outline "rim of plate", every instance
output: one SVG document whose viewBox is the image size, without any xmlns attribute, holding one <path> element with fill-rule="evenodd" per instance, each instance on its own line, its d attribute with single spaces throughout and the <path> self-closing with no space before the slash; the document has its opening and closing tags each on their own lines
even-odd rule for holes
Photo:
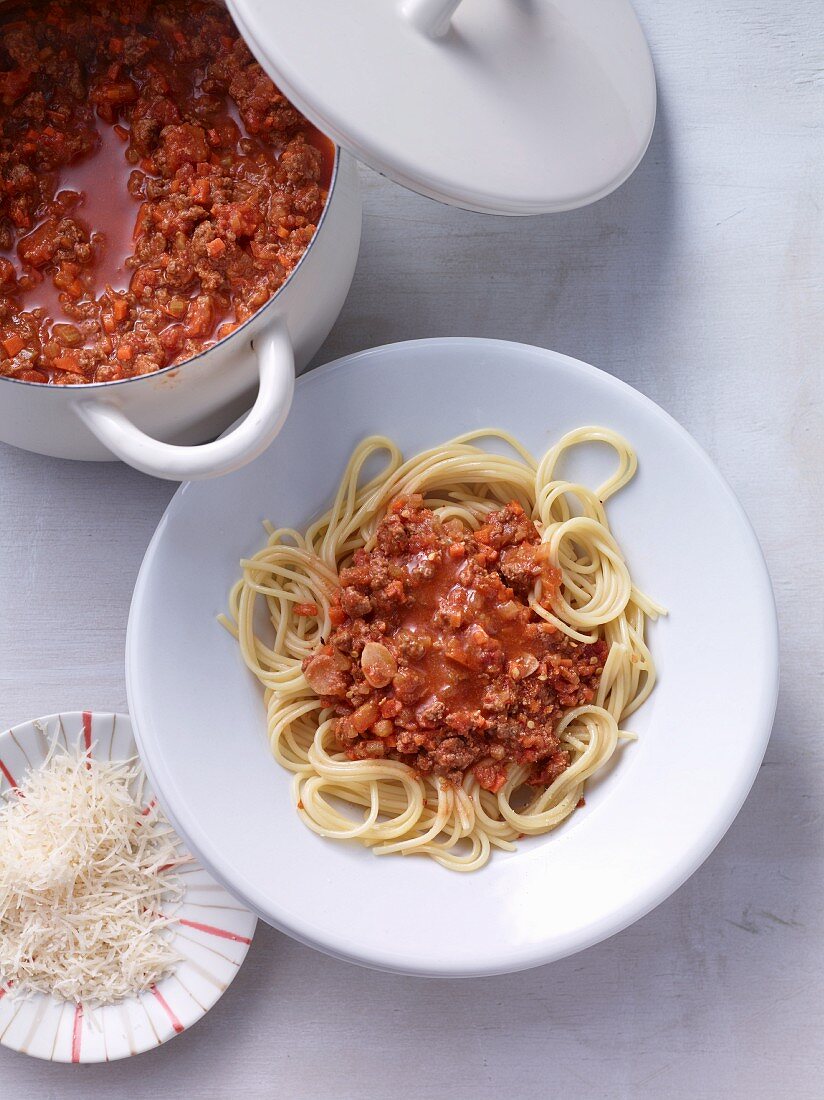
<svg viewBox="0 0 824 1100">
<path fill-rule="evenodd" d="M 38 993 L 17 1000 L 0 984 L 0 1044 L 33 1057 L 59 1063 L 90 1064 L 113 1061 L 150 1051 L 191 1027 L 211 1009 L 232 982 L 249 951 L 257 922 L 254 914 L 242 906 L 195 860 L 183 867 L 185 893 L 175 912 L 182 915 L 171 942 L 183 957 L 175 972 L 150 989 L 109 1006 L 92 1008 Z M 5 794 L 19 784 L 23 772 L 42 765 L 55 737 L 64 748 L 83 740 L 86 748 L 103 752 L 108 760 L 125 760 L 138 755 L 130 717 L 116 712 L 64 711 L 21 723 L 0 733 L 0 793 Z M 157 800 L 147 772 L 143 790 L 148 806 Z M 198 898 L 208 897 L 208 902 L 191 900 L 195 890 Z"/>
<path fill-rule="evenodd" d="M 351 944 L 345 936 L 318 928 L 308 918 L 294 919 L 291 913 L 228 864 L 199 821 L 189 813 L 174 776 L 165 769 L 161 775 L 153 758 L 156 736 L 134 685 L 136 620 L 147 589 L 153 561 L 180 496 L 191 487 L 210 483 L 186 483 L 176 490 L 147 548 L 136 583 L 130 610 L 126 646 L 127 692 L 137 741 L 145 767 L 173 825 L 214 877 L 266 922 L 303 943 L 331 956 L 372 968 L 421 976 L 446 977 L 486 976 L 517 971 L 557 961 L 604 940 L 631 925 L 672 895 L 705 861 L 729 829 L 751 789 L 766 751 L 777 705 L 779 681 L 779 647 L 777 613 L 771 581 L 761 546 L 747 515 L 733 491 L 707 453 L 681 424 L 650 398 L 614 375 L 567 355 L 520 342 L 474 337 L 438 337 L 385 344 L 350 354 L 316 368 L 298 378 L 296 395 L 327 384 L 329 378 L 372 360 L 425 348 L 434 352 L 459 346 L 513 356 L 528 352 L 586 378 L 633 402 L 686 444 L 722 496 L 740 530 L 742 544 L 747 542 L 751 565 L 759 573 L 756 596 L 762 630 L 764 675 L 754 678 L 753 692 L 758 694 L 758 718 L 749 729 L 747 767 L 742 766 L 715 809 L 712 821 L 679 852 L 679 858 L 642 885 L 629 902 L 563 937 L 549 935 L 541 942 L 525 947 L 496 943 L 497 952 L 471 962 L 454 963 L 441 957 L 432 965 L 400 959 L 398 951 L 371 944 L 367 950 Z M 381 370 L 396 369 L 386 362 Z"/>
</svg>

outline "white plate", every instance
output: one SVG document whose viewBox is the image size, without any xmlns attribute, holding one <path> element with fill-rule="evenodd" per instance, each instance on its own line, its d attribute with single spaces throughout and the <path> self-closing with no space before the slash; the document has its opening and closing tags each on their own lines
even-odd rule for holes
<svg viewBox="0 0 824 1100">
<path fill-rule="evenodd" d="M 750 789 L 767 744 L 776 702 L 778 669 L 776 617 L 770 583 L 760 548 L 741 507 L 704 452 L 664 411 L 617 379 L 567 357 L 533 347 L 487 340 L 459 339 L 410 342 L 366 351 L 316 370 L 299 381 L 292 413 L 273 447 L 250 466 L 224 479 L 183 486 L 175 496 L 148 550 L 134 594 L 127 645 L 127 690 L 141 754 L 159 795 L 179 831 L 212 872 L 268 922 L 316 948 L 368 965 L 419 974 L 460 975 L 503 972 L 545 963 L 595 943 L 633 922 L 670 894 L 700 865 L 727 830 Z M 300 528 L 329 504 L 351 449 L 367 433 L 389 433 L 409 455 L 465 430 L 489 425 L 512 431 L 537 454 L 568 429 L 587 424 L 607 425 L 624 434 L 637 449 L 640 469 L 636 480 L 608 504 L 609 515 L 637 583 L 671 612 L 649 634 L 661 681 L 632 724 L 641 739 L 623 748 L 607 775 L 588 787 L 586 807 L 551 835 L 523 840 L 514 854 L 495 853 L 484 870 L 467 876 L 449 872 L 426 859 L 377 857 L 363 847 L 320 839 L 301 824 L 291 803 L 289 776 L 269 755 L 261 690 L 242 662 L 234 641 L 215 621 L 239 572 L 238 560 L 263 545 L 262 519 Z M 576 473 L 594 483 L 608 459 L 599 448 L 579 456 Z M 232 803 L 232 813 L 215 814 L 215 798 Z"/>
<path fill-rule="evenodd" d="M 39 994 L 17 999 L 0 986 L 0 1042 L 7 1047 L 43 1059 L 59 1062 L 89 1063 L 111 1061 L 150 1050 L 196 1023 L 216 1002 L 233 979 L 247 953 L 256 926 L 256 917 L 238 903 L 196 861 L 180 868 L 185 893 L 174 914 L 179 918 L 171 943 L 183 959 L 174 973 L 150 990 L 111 1006 L 90 1008 Z M 117 761 L 137 755 L 129 716 L 110 713 L 68 712 L 24 723 L 0 735 L 0 792 L 20 784 L 27 769 L 41 766 L 56 736 L 60 746 L 75 746 L 80 738 L 99 756 Z M 148 783 L 143 792 L 147 804 L 155 797 Z"/>
</svg>

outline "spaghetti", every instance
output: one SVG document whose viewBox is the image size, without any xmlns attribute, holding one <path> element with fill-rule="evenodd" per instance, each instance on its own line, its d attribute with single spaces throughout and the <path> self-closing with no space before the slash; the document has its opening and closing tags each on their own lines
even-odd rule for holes
<svg viewBox="0 0 824 1100">
<path fill-rule="evenodd" d="M 238 640 L 244 660 L 264 687 L 269 738 L 276 759 L 294 775 L 293 792 L 299 815 L 308 827 L 324 837 L 356 840 L 379 854 L 421 854 L 452 870 L 473 871 L 487 862 L 493 848 L 511 850 L 522 836 L 549 833 L 581 803 L 586 782 L 612 758 L 619 741 L 634 736 L 618 727 L 644 702 L 655 684 L 655 666 L 644 637 L 646 623 L 664 610 L 637 590 L 608 523 L 604 504 L 633 477 L 638 461 L 629 443 L 608 428 L 588 427 L 569 432 L 538 461 L 507 432 L 474 431 L 406 460 L 391 439 L 366 438 L 352 454 L 331 509 L 302 532 L 268 526 L 268 544 L 247 561 L 230 597 L 230 617 L 222 620 Z M 572 448 L 589 443 L 606 443 L 619 458 L 615 472 L 595 490 L 559 477 L 559 463 Z M 480 604 L 473 583 L 499 616 L 474 619 L 467 608 Z M 408 615 L 415 605 L 433 624 L 424 634 Z M 265 638 L 255 613 L 263 600 L 272 632 Z M 480 448 L 480 440 L 493 441 L 506 455 Z M 441 700 L 455 696 L 462 701 L 447 711 Z M 379 590 L 375 576 L 395 576 Z M 420 541 L 423 529 L 433 532 L 430 542 Z"/>
</svg>

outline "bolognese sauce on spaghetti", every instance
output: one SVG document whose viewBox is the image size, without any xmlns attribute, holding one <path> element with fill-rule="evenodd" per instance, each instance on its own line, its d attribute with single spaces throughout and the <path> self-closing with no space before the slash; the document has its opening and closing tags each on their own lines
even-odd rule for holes
<svg viewBox="0 0 824 1100">
<path fill-rule="evenodd" d="M 390 758 L 403 761 L 420 775 L 434 775 L 459 785 L 470 768 L 480 787 L 496 794 L 505 783 L 509 765 L 516 763 L 529 768 L 528 785 L 548 787 L 571 763 L 554 729 L 562 710 L 593 702 L 609 647 L 603 639 L 585 645 L 571 639 L 533 613 L 527 601 L 537 579 L 542 578 L 545 607 L 562 577 L 548 562 L 535 525 L 516 501 L 488 515 L 476 532 L 457 517 L 441 522 L 417 494 L 393 500 L 376 531 L 374 548 L 355 551 L 352 564 L 340 570 L 340 588 L 332 594 L 330 618 L 336 625 L 327 643 L 302 662 L 307 683 L 334 712 L 333 734 L 349 760 Z"/>
<path fill-rule="evenodd" d="M 0 7 L 0 375 L 28 382 L 67 384 L 116 381 L 153 372 L 193 357 L 253 315 L 281 286 L 307 249 L 327 199 L 335 149 L 279 91 L 252 56 L 225 9 L 211 0 L 13 0 Z"/>
<path fill-rule="evenodd" d="M 221 619 L 239 641 L 242 657 L 264 688 L 269 738 L 276 759 L 293 775 L 293 801 L 303 823 L 324 838 L 357 841 L 377 854 L 425 855 L 451 870 L 472 871 L 485 865 L 493 849 L 511 850 L 523 836 L 549 833 L 581 805 L 587 781 L 610 761 L 621 741 L 634 737 L 622 724 L 647 698 L 655 684 L 655 665 L 645 639 L 646 624 L 664 611 L 636 588 L 608 521 L 604 503 L 632 479 L 638 462 L 628 442 L 609 428 L 587 427 L 567 433 L 538 460 L 508 433 L 488 429 L 469 433 L 405 460 L 392 440 L 375 435 L 354 450 L 329 510 L 303 530 L 268 527 L 268 544 L 242 563 L 243 575 L 230 593 L 230 615 Z M 561 466 L 580 445 L 609 447 L 619 461 L 613 474 L 594 489 L 565 476 Z"/>
</svg>

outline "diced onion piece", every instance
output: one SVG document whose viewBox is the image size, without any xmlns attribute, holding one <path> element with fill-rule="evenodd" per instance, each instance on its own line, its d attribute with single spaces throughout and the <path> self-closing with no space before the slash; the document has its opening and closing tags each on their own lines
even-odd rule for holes
<svg viewBox="0 0 824 1100">
<path fill-rule="evenodd" d="M 364 647 L 361 657 L 361 666 L 366 680 L 372 687 L 381 688 L 389 684 L 397 671 L 397 662 L 386 646 L 375 642 L 368 642 Z"/>
</svg>

